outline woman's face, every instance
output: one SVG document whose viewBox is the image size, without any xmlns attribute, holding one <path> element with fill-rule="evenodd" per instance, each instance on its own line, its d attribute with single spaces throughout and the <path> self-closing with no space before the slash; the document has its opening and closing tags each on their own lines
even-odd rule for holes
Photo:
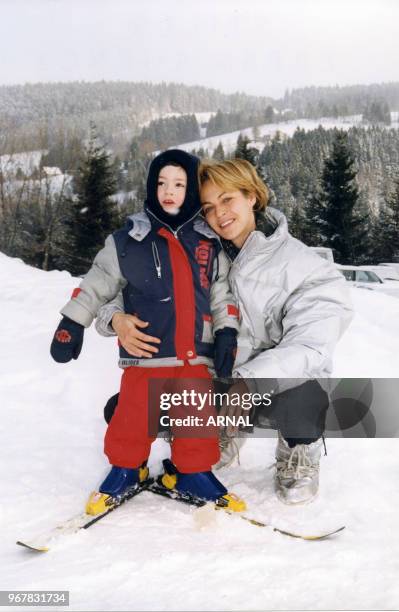
<svg viewBox="0 0 399 612">
<path fill-rule="evenodd" d="M 200 193 L 203 213 L 210 227 L 220 236 L 225 239 L 233 242 L 236 247 L 241 248 L 248 236 L 255 228 L 255 218 L 253 210 L 256 200 L 255 196 L 245 196 L 240 190 L 232 191 L 227 191 L 208 180 L 203 183 Z"/>
</svg>

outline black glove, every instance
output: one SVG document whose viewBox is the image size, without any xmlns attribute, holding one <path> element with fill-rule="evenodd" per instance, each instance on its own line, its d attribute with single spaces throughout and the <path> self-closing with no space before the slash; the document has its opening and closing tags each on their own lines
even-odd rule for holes
<svg viewBox="0 0 399 612">
<path fill-rule="evenodd" d="M 51 344 L 50 351 L 51 355 L 56 362 L 61 363 L 69 362 L 72 358 L 77 359 L 81 351 L 83 342 L 84 328 L 81 324 L 75 322 L 64 316 L 58 326 L 55 333 Z"/>
<path fill-rule="evenodd" d="M 237 344 L 237 330 L 227 327 L 215 332 L 214 349 L 214 365 L 218 378 L 226 378 L 231 377 L 236 354 Z"/>
</svg>

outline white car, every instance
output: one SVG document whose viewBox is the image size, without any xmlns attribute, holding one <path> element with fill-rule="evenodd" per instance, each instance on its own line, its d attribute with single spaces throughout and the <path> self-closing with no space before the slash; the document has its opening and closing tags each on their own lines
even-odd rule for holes
<svg viewBox="0 0 399 612">
<path fill-rule="evenodd" d="M 373 270 L 384 282 L 389 280 L 398 281 L 399 283 L 399 268 L 395 268 L 392 266 L 388 266 L 388 264 L 380 264 L 376 266 L 368 266 L 364 267 L 368 270 Z M 360 268 L 364 268 L 361 265 Z"/>
<path fill-rule="evenodd" d="M 399 280 L 399 263 L 397 262 L 392 262 L 390 263 L 381 263 L 378 265 L 378 269 L 381 270 L 389 269 L 390 270 L 396 273 L 396 274 Z"/>
<path fill-rule="evenodd" d="M 317 254 L 324 259 L 333 263 L 334 262 L 333 253 L 332 249 L 327 247 L 308 247 L 312 250 Z"/>
<path fill-rule="evenodd" d="M 399 280 L 384 280 L 376 270 L 377 266 L 357 266 L 341 265 L 337 264 L 337 268 L 351 285 L 359 288 L 376 291 L 390 295 L 399 298 Z"/>
</svg>

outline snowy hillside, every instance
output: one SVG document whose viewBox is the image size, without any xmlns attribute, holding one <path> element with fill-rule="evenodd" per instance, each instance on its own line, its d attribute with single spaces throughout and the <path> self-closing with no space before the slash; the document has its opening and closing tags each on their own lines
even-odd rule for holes
<svg viewBox="0 0 399 612">
<path fill-rule="evenodd" d="M 18 169 L 28 176 L 36 169 L 40 166 L 40 162 L 43 155 L 47 153 L 47 150 L 39 150 L 35 151 L 31 151 L 19 153 L 0 155 L 0 172 L 7 177 L 12 177 L 17 173 Z"/>
<path fill-rule="evenodd" d="M 101 448 L 105 427 L 101 410 L 107 398 L 118 390 L 120 371 L 116 365 L 116 340 L 100 338 L 92 328 L 85 333 L 85 343 L 79 360 L 68 364 L 54 364 L 49 355 L 49 344 L 59 318 L 58 312 L 77 283 L 67 272 L 43 272 L 0 254 L 1 294 L 0 394 L 1 398 L 0 445 L 2 494 L 0 504 L 1 589 L 70 590 L 70 610 L 185 610 L 394 609 L 399 607 L 399 533 L 397 528 L 399 444 L 397 439 L 327 439 L 328 455 L 322 459 L 320 496 L 312 505 L 288 508 L 275 499 L 271 468 L 275 443 L 273 439 L 248 440 L 241 453 L 241 465 L 222 470 L 219 474 L 225 484 L 247 500 L 249 516 L 303 533 L 346 525 L 346 530 L 334 539 L 317 542 L 299 541 L 246 523 L 237 517 L 214 512 L 210 525 L 201 529 L 193 509 L 144 493 L 85 532 L 61 539 L 49 553 L 39 555 L 15 546 L 15 540 L 33 535 L 80 511 L 90 491 L 97 486 L 108 470 Z M 397 376 L 399 371 L 399 300 L 356 288 L 352 291 L 357 315 L 337 349 L 334 374 L 338 376 Z M 169 446 L 160 439 L 154 444 L 149 468 L 156 474 Z"/>
<path fill-rule="evenodd" d="M 2 187 L 4 196 L 8 198 L 19 197 L 23 200 L 28 200 L 32 197 L 32 193 L 42 201 L 47 197 L 62 194 L 69 196 L 73 194 L 72 180 L 72 176 L 67 174 L 62 174 L 59 170 L 59 174 L 49 175 L 44 178 L 35 180 L 31 179 L 15 180 L 4 182 Z"/>
<path fill-rule="evenodd" d="M 365 126 L 362 123 L 362 115 L 355 115 L 351 117 L 336 118 L 328 117 L 313 120 L 309 119 L 299 119 L 283 122 L 266 124 L 259 126 L 256 130 L 256 136 L 257 140 L 267 137 L 272 137 L 278 132 L 291 138 L 298 127 L 306 131 L 316 130 L 321 125 L 325 130 L 335 128 L 344 130 L 348 130 L 354 126 Z M 221 141 L 225 153 L 232 153 L 236 148 L 238 136 L 241 134 L 248 137 L 250 140 L 254 140 L 254 128 L 248 128 L 228 133 L 201 139 L 191 142 L 182 144 L 178 148 L 189 152 L 193 150 L 202 148 L 211 154 Z M 392 128 L 398 127 L 398 122 L 397 113 L 392 113 Z M 256 143 L 256 147 L 263 149 L 264 143 Z"/>
</svg>

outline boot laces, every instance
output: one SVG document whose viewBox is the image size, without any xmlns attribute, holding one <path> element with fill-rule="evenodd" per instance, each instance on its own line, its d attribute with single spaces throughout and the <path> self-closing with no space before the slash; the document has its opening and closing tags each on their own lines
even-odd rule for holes
<svg viewBox="0 0 399 612">
<path fill-rule="evenodd" d="M 229 449 L 230 445 L 232 446 L 234 450 L 234 454 L 236 455 L 237 459 L 238 465 L 240 465 L 240 458 L 239 447 L 234 437 L 227 436 L 226 434 L 221 434 L 219 440 L 219 444 L 220 452 L 222 453 L 227 450 Z"/>
<path fill-rule="evenodd" d="M 284 460 L 277 461 L 277 468 L 283 478 L 290 478 L 299 479 L 307 476 L 311 476 L 317 469 L 317 465 L 313 464 L 309 455 L 308 449 L 308 445 L 300 444 L 292 448 L 288 461 Z"/>
</svg>

